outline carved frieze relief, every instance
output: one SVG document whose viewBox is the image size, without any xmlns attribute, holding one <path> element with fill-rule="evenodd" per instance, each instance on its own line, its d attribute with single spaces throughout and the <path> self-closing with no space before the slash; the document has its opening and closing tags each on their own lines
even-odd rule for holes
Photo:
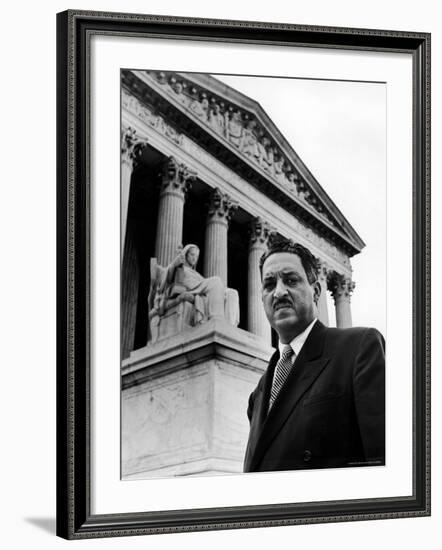
<svg viewBox="0 0 442 550">
<path fill-rule="evenodd" d="M 183 135 L 180 133 L 167 123 L 162 116 L 156 114 L 151 110 L 142 104 L 133 96 L 123 89 L 122 98 L 122 102 L 123 106 L 134 114 L 147 124 L 164 135 L 179 146 L 182 146 Z"/>
</svg>

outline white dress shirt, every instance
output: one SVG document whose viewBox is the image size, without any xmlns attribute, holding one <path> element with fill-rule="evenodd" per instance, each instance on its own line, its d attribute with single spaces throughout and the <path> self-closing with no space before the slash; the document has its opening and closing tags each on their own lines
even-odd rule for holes
<svg viewBox="0 0 442 550">
<path fill-rule="evenodd" d="M 299 354 L 304 344 L 314 325 L 318 318 L 315 318 L 307 327 L 304 331 L 296 336 L 288 345 L 290 345 L 294 352 L 294 354 L 292 357 L 292 365 L 296 358 Z M 280 341 L 278 344 L 279 351 L 281 357 L 284 347 L 288 344 L 282 344 Z M 273 379 L 274 380 L 276 373 L 276 367 L 275 369 Z"/>
</svg>

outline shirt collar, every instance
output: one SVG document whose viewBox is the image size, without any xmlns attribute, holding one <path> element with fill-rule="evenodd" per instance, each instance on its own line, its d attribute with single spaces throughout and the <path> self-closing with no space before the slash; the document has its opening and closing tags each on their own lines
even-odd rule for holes
<svg viewBox="0 0 442 550">
<path fill-rule="evenodd" d="M 301 349 L 307 338 L 314 325 L 318 318 L 315 318 L 307 327 L 304 331 L 296 336 L 289 344 L 292 348 L 296 357 L 300 353 Z M 286 345 L 279 342 L 278 344 L 280 355 L 282 355 L 283 350 Z"/>
</svg>

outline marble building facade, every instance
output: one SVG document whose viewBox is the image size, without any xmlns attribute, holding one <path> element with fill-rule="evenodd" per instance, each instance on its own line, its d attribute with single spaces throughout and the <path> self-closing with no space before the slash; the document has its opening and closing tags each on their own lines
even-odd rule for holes
<svg viewBox="0 0 442 550">
<path fill-rule="evenodd" d="M 122 146 L 121 151 L 121 238 L 122 462 L 122 478 L 133 479 L 161 476 L 240 473 L 248 431 L 247 398 L 265 369 L 275 341 L 261 305 L 261 285 L 258 264 L 271 234 L 279 234 L 306 245 L 320 261 L 321 296 L 317 316 L 327 325 L 329 321 L 326 292 L 333 296 L 337 327 L 351 327 L 351 294 L 354 288 L 350 258 L 362 250 L 363 242 L 259 104 L 210 75 L 137 70 L 121 71 Z M 227 293 L 237 296 L 237 319 L 205 316 L 194 322 L 195 298 L 169 301 L 170 307 L 153 311 L 153 279 L 175 260 L 183 245 L 194 243 L 201 252 L 196 269 L 205 280 L 218 279 Z"/>
</svg>

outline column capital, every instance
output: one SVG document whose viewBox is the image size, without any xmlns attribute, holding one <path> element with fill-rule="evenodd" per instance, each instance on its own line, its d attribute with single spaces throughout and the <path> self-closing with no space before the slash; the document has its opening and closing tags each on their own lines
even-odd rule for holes
<svg viewBox="0 0 442 550">
<path fill-rule="evenodd" d="M 355 287 L 355 282 L 352 281 L 351 278 L 335 272 L 329 275 L 328 282 L 329 289 L 331 292 L 335 302 L 344 299 L 350 301 L 351 294 Z"/>
<path fill-rule="evenodd" d="M 238 207 L 238 204 L 230 198 L 228 194 L 224 193 L 217 187 L 211 194 L 208 207 L 208 222 L 214 221 L 228 223 Z"/>
<path fill-rule="evenodd" d="M 134 145 L 136 141 L 136 130 L 130 127 L 128 127 L 123 129 L 122 133 L 121 148 L 121 153 L 130 156 Z"/>
<path fill-rule="evenodd" d="M 270 235 L 276 231 L 269 223 L 258 217 L 252 220 L 249 225 L 250 243 L 251 247 L 256 245 L 264 247 L 268 246 L 268 242 Z"/>
<path fill-rule="evenodd" d="M 178 163 L 176 159 L 171 156 L 166 159 L 162 166 L 161 179 L 161 193 L 174 193 L 183 197 L 189 190 L 193 182 L 196 178 L 196 172 L 192 171 L 183 163 Z"/>
<path fill-rule="evenodd" d="M 121 146 L 122 160 L 128 164 L 132 167 L 139 162 L 143 151 L 146 146 L 147 141 L 142 141 L 137 138 L 136 134 L 136 130 L 130 127 L 128 127 L 123 130 L 122 135 Z"/>
<path fill-rule="evenodd" d="M 329 277 L 331 272 L 330 267 L 326 262 L 322 260 L 318 260 L 318 278 L 322 281 L 326 282 L 327 281 Z"/>
</svg>

